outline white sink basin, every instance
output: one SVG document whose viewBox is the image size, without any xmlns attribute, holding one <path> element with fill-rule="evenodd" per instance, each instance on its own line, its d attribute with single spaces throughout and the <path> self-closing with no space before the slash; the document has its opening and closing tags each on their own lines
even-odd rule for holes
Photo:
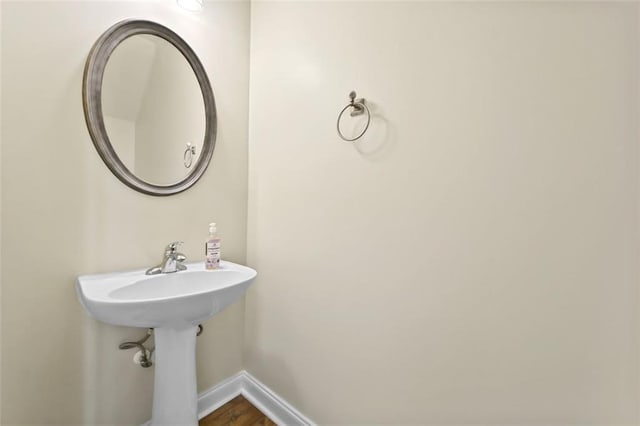
<svg viewBox="0 0 640 426">
<path fill-rule="evenodd" d="M 186 271 L 148 276 L 144 269 L 127 272 L 80 276 L 77 281 L 77 290 L 79 298 L 86 311 L 96 319 L 110 324 L 137 327 L 154 328 L 185 324 L 197 325 L 229 305 L 242 296 L 256 275 L 256 271 L 250 268 L 222 260 L 220 269 L 209 271 L 205 270 L 203 263 L 188 264 Z"/>
<path fill-rule="evenodd" d="M 205 271 L 203 263 L 188 264 L 186 271 L 148 276 L 144 269 L 127 272 L 82 276 L 77 279 L 77 293 L 81 303 L 87 312 L 96 319 L 110 324 L 137 327 L 154 328 L 155 346 L 155 369 L 152 420 L 152 426 L 198 426 L 195 350 L 197 325 L 231 304 L 243 295 L 257 273 L 253 269 L 240 265 L 223 261 L 219 270 Z"/>
</svg>

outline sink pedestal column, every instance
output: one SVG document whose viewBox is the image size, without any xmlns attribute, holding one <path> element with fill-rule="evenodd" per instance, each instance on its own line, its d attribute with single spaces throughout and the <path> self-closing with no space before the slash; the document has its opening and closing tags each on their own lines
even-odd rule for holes
<svg viewBox="0 0 640 426">
<path fill-rule="evenodd" d="M 153 404 L 151 426 L 197 426 L 198 421 L 196 373 L 196 360 L 195 351 L 197 327 L 189 324 L 182 327 L 163 327 L 154 329 L 155 341 L 155 370 Z"/>
</svg>

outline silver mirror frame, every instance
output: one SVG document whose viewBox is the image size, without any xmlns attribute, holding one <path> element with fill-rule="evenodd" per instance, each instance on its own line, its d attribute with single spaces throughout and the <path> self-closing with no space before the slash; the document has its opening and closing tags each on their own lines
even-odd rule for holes
<svg viewBox="0 0 640 426">
<path fill-rule="evenodd" d="M 85 120 L 93 143 L 104 163 L 119 180 L 133 189 L 146 194 L 157 196 L 167 196 L 181 192 L 191 187 L 202 177 L 210 162 L 215 147 L 217 126 L 217 115 L 212 88 L 203 65 L 191 47 L 178 35 L 167 27 L 151 21 L 141 20 L 124 20 L 107 29 L 93 45 L 85 65 L 82 91 Z M 105 68 L 109 58 L 118 45 L 127 38 L 140 34 L 154 35 L 167 41 L 182 53 L 194 72 L 202 93 L 205 109 L 205 132 L 201 154 L 188 175 L 182 180 L 172 185 L 158 185 L 147 182 L 139 178 L 123 164 L 110 142 L 105 126 L 102 108 L 102 85 Z"/>
</svg>

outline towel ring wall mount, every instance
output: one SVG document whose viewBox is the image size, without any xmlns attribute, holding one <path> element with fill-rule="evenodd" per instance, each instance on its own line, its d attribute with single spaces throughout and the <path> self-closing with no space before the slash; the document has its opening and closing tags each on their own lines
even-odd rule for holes
<svg viewBox="0 0 640 426">
<path fill-rule="evenodd" d="M 344 141 L 352 142 L 362 137 L 366 132 L 369 126 L 371 117 L 370 111 L 366 104 L 365 98 L 360 98 L 356 99 L 356 91 L 351 91 L 349 95 L 350 101 L 341 111 L 338 116 L 336 128 L 339 135 Z M 342 117 L 347 110 L 351 110 L 350 115 L 352 117 L 360 116 L 366 113 L 367 119 L 364 129 L 354 138 L 347 138 L 341 130 L 340 125 Z"/>
</svg>

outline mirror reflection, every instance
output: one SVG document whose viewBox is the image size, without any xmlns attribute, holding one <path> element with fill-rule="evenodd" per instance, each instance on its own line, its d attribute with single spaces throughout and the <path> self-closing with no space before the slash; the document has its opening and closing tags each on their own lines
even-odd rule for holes
<svg viewBox="0 0 640 426">
<path fill-rule="evenodd" d="M 106 64 L 102 86 L 102 107 L 107 134 L 116 153 L 127 169 L 144 181 L 157 185 L 172 185 L 184 179 L 191 171 L 202 151 L 206 122 L 204 101 L 196 75 L 186 59 L 172 44 L 157 36 L 146 34 L 138 34 L 123 40 L 114 50 Z"/>
</svg>

